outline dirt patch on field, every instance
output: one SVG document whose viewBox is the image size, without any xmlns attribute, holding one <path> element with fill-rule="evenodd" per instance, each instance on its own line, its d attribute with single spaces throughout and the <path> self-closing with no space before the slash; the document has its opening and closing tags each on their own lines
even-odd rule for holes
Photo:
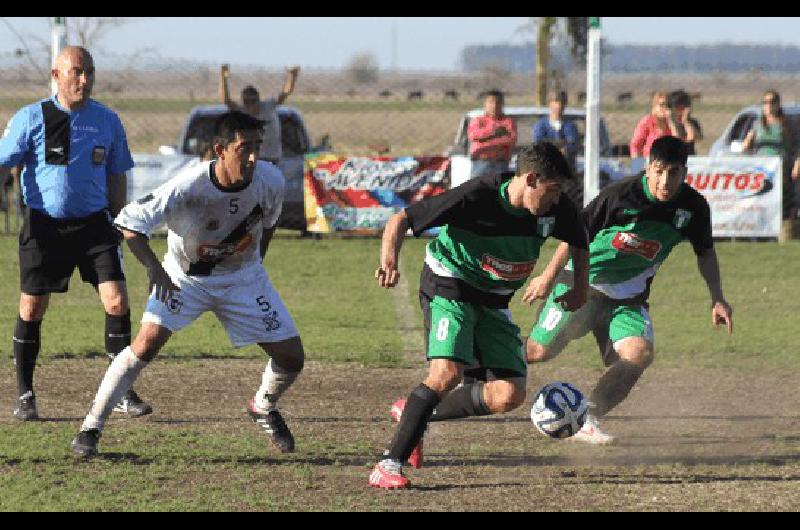
<svg viewBox="0 0 800 530">
<path fill-rule="evenodd" d="M 528 405 L 508 415 L 432 424 L 426 437 L 426 467 L 408 471 L 414 488 L 400 492 L 378 492 L 365 487 L 369 470 L 393 434 L 387 406 L 396 397 L 407 394 L 423 377 L 424 369 L 381 369 L 311 363 L 281 405 L 298 441 L 298 454 L 280 457 L 265 446 L 263 455 L 231 462 L 223 448 L 207 465 L 219 466 L 209 472 L 215 482 L 243 488 L 254 479 L 275 499 L 268 507 L 243 500 L 235 509 L 478 510 L 795 510 L 800 508 L 800 404 L 796 374 L 775 370 L 748 372 L 736 369 L 651 369 L 623 404 L 613 411 L 603 425 L 619 438 L 616 446 L 599 448 L 561 441 L 551 441 L 537 435 L 528 418 Z M 112 431 L 151 430 L 156 441 L 160 432 L 190 426 L 207 433 L 233 432 L 255 437 L 262 435 L 243 413 L 245 404 L 260 382 L 263 362 L 248 360 L 164 360 L 151 364 L 135 386 L 157 409 L 152 416 L 139 420 L 113 419 L 103 442 L 113 447 Z M 48 360 L 36 371 L 40 413 L 56 424 L 73 423 L 76 430 L 106 368 L 104 360 Z M 568 381 L 589 392 L 601 371 L 552 365 L 537 366 L 529 382 L 530 393 L 552 379 Z M 0 371 L 2 389 L 0 426 L 17 426 L 11 415 L 15 385 L 13 368 L 6 364 Z M 170 495 L 193 495 L 192 481 L 169 489 Z"/>
</svg>

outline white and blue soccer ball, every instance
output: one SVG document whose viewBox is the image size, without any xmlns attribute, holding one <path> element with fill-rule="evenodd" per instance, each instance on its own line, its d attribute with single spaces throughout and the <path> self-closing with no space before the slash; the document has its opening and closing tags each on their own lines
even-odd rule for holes
<svg viewBox="0 0 800 530">
<path fill-rule="evenodd" d="M 567 438 L 578 432 L 582 427 L 585 421 L 588 409 L 588 403 L 583 394 L 571 384 L 562 382 L 553 382 L 544 386 L 535 397 L 531 412 L 531 420 L 540 432 L 553 438 Z"/>
</svg>

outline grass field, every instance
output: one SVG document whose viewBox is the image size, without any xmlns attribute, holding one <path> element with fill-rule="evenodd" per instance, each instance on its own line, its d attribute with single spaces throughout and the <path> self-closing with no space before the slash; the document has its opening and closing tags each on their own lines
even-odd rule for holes
<svg viewBox="0 0 800 530">
<path fill-rule="evenodd" d="M 264 360 L 259 348 L 232 349 L 219 323 L 207 316 L 176 335 L 136 384 L 156 410 L 152 416 L 134 421 L 113 416 L 101 442 L 101 456 L 85 463 L 73 460 L 68 447 L 105 370 L 106 362 L 101 354 L 103 315 L 93 290 L 74 277 L 69 294 L 54 296 L 44 325 L 37 383 L 40 410 L 47 421 L 21 425 L 11 417 L 16 391 L 10 337 L 16 316 L 18 281 L 15 237 L 0 237 L 0 335 L 0 389 L 0 510 L 651 510 L 797 510 L 800 506 L 800 397 L 795 390 L 800 372 L 797 327 L 800 244 L 720 243 L 718 247 L 726 294 L 734 309 L 734 336 L 711 328 L 708 295 L 688 245 L 680 246 L 657 275 L 651 299 L 657 346 L 656 361 L 626 401 L 611 413 L 606 426 L 621 439 L 614 447 L 592 448 L 537 437 L 527 417 L 528 405 L 506 415 L 432 425 L 426 439 L 427 467 L 410 473 L 413 489 L 401 492 L 376 492 L 366 487 L 367 474 L 394 431 L 387 413 L 389 401 L 408 392 L 424 375 L 416 294 L 425 240 L 407 239 L 400 259 L 406 282 L 395 294 L 380 290 L 371 279 L 380 247 L 377 239 L 299 240 L 280 233 L 266 259 L 267 269 L 298 324 L 309 358 L 306 371 L 282 403 L 297 438 L 298 453 L 286 456 L 273 452 L 242 409 L 259 382 Z M 602 370 L 592 338 L 577 340 L 556 361 L 531 368 L 530 393 L 549 380 L 567 380 L 588 391 Z M 145 274 L 129 253 L 125 254 L 134 324 L 139 320 L 146 295 Z M 523 332 L 528 333 L 536 312 L 514 300 L 511 309 Z M 157 253 L 163 253 L 166 241 L 156 238 Z M 542 260 L 549 258 L 555 246 L 547 244 Z"/>
</svg>

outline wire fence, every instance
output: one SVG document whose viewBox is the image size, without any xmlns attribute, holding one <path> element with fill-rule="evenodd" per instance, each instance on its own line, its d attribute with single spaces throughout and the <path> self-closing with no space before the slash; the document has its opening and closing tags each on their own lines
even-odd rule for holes
<svg viewBox="0 0 800 530">
<path fill-rule="evenodd" d="M 354 68 L 338 70 L 301 69 L 293 95 L 285 103 L 296 107 L 302 115 L 314 146 L 326 139 L 334 152 L 343 155 L 421 156 L 446 154 L 451 147 L 464 113 L 482 105 L 480 93 L 495 87 L 507 92 L 506 106 L 531 106 L 536 104 L 534 75 L 508 72 L 496 67 L 477 72 L 445 71 L 367 71 Z M 199 105 L 219 104 L 219 64 L 180 60 L 127 60 L 121 57 L 96 61 L 98 66 L 93 97 L 117 111 L 125 126 L 132 152 L 157 153 L 160 145 L 174 145 L 191 109 Z M 693 97 L 693 116 L 701 123 L 703 136 L 696 144 L 697 154 L 705 155 L 743 107 L 760 104 L 763 91 L 773 88 L 783 95 L 784 104 L 800 99 L 800 75 L 754 72 L 727 72 L 720 69 L 700 74 L 632 74 L 602 73 L 601 110 L 612 144 L 628 145 L 637 121 L 650 111 L 651 92 L 683 89 Z M 45 72 L 21 58 L 8 57 L 0 62 L 0 131 L 18 108 L 48 95 L 49 83 Z M 231 64 L 230 94 L 237 101 L 242 87 L 252 85 L 259 89 L 262 98 L 275 97 L 283 87 L 286 71 Z M 585 99 L 586 72 L 577 70 L 556 80 L 569 96 L 568 107 L 582 107 Z M 530 140 L 531 130 L 518 130 L 521 141 Z"/>
</svg>

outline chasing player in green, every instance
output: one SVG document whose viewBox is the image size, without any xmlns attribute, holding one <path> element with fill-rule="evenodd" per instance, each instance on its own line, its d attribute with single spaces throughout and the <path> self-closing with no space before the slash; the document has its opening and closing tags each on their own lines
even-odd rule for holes
<svg viewBox="0 0 800 530">
<path fill-rule="evenodd" d="M 581 213 L 589 237 L 589 290 L 586 303 L 577 311 L 566 309 L 558 303 L 559 296 L 571 288 L 573 274 L 566 245 L 561 244 L 543 273 L 531 281 L 522 298 L 526 304 L 549 296 L 526 343 L 528 362 L 546 361 L 554 357 L 572 340 L 593 332 L 607 369 L 590 395 L 590 410 L 583 428 L 572 439 L 598 445 L 611 444 L 615 438 L 600 429 L 598 420 L 623 401 L 654 357 L 654 334 L 647 303 L 651 283 L 657 271 L 675 246 L 685 239 L 690 240 L 697 258 L 698 268 L 710 292 L 712 325 L 725 324 L 729 335 L 733 330 L 732 309 L 723 296 L 717 257 L 713 244 L 710 209 L 704 197 L 684 182 L 687 174 L 687 152 L 684 143 L 674 137 L 663 137 L 653 142 L 645 174 L 624 179 L 605 188 Z"/>
<path fill-rule="evenodd" d="M 408 487 L 409 481 L 402 473 L 402 467 L 407 461 L 416 468 L 422 465 L 422 438 L 428 422 L 507 412 L 524 403 L 527 368 L 519 327 L 512 322 L 508 304 L 515 291 L 522 287 L 534 268 L 543 244 L 550 235 L 565 242 L 576 264 L 577 287 L 563 292 L 557 301 L 573 311 L 583 304 L 586 296 L 588 256 L 585 230 L 579 220 L 577 207 L 560 191 L 563 181 L 572 177 L 569 165 L 557 148 L 548 142 L 525 147 L 518 155 L 516 173 L 487 174 L 437 196 L 421 201 L 394 215 L 388 223 L 383 235 L 379 268 L 374 275 L 382 288 L 393 288 L 399 280 L 398 257 L 403 237 L 409 227 L 417 237 L 430 227 L 442 227 L 439 235 L 428 244 L 420 282 L 420 302 L 424 316 L 426 349 L 430 372 L 424 382 L 414 389 L 406 400 L 398 400 L 392 407 L 392 417 L 399 423 L 389 449 L 370 475 L 369 485 L 390 489 Z M 475 365 L 485 370 L 487 381 L 475 381 L 459 386 L 465 368 Z"/>
</svg>

